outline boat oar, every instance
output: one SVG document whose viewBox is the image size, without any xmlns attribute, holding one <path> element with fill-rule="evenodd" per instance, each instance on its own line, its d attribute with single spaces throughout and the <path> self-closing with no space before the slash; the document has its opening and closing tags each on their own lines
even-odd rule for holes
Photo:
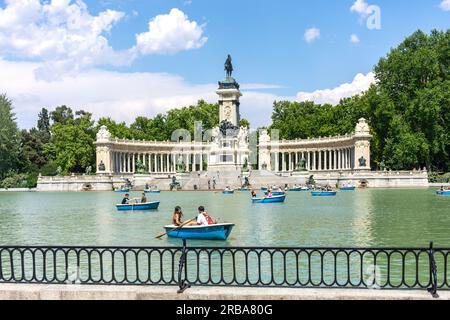
<svg viewBox="0 0 450 320">
<path fill-rule="evenodd" d="M 154 238 L 160 239 L 164 236 L 172 232 L 182 228 L 183 227 L 197 219 L 198 218 L 194 218 L 190 220 L 189 220 L 177 227 L 167 232 L 161 234 Z"/>
</svg>

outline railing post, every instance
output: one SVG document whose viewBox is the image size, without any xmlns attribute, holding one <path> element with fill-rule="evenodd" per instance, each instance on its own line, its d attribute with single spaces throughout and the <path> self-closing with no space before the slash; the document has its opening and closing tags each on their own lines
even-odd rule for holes
<svg viewBox="0 0 450 320">
<path fill-rule="evenodd" d="M 177 292 L 179 294 L 183 293 L 185 290 L 191 287 L 187 282 L 186 280 L 187 276 L 187 272 L 185 268 L 186 262 L 187 252 L 187 248 L 186 239 L 183 239 L 183 245 L 182 252 L 179 263 L 178 279 L 179 289 Z M 183 280 L 183 270 L 185 271 L 184 278 Z"/>
<path fill-rule="evenodd" d="M 434 255 L 433 242 L 431 242 L 428 254 L 429 254 L 430 274 L 431 286 L 432 287 L 428 288 L 428 292 L 434 297 L 432 298 L 439 298 L 439 296 L 437 293 L 437 270 L 436 263 Z"/>
</svg>

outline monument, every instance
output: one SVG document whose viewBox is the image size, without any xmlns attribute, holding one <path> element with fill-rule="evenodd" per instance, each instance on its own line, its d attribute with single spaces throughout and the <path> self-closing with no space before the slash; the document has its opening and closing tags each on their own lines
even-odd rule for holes
<svg viewBox="0 0 450 320">
<path fill-rule="evenodd" d="M 218 83 L 219 87 L 216 92 L 219 97 L 219 119 L 220 123 L 219 127 L 213 130 L 213 140 L 210 151 L 208 170 L 208 176 L 216 177 L 219 185 L 235 185 L 240 181 L 244 165 L 249 162 L 249 152 L 248 129 L 240 126 L 240 102 L 239 100 L 242 95 L 240 91 L 240 85 L 232 76 L 234 69 L 232 63 L 232 58 L 228 54 L 225 64 L 226 77 Z"/>
</svg>

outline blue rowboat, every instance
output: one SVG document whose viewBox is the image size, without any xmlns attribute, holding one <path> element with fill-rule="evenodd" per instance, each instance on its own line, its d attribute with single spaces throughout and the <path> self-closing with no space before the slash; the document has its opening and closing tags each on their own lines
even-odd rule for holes
<svg viewBox="0 0 450 320">
<path fill-rule="evenodd" d="M 115 189 L 114 191 L 118 193 L 129 193 L 130 191 L 130 189 Z"/>
<path fill-rule="evenodd" d="M 235 224 L 227 223 L 219 224 L 204 226 L 186 226 L 181 228 L 174 231 L 170 231 L 178 227 L 174 225 L 169 225 L 164 227 L 169 237 L 176 238 L 186 239 L 205 240 L 220 240 L 225 241 L 229 236 Z"/>
<path fill-rule="evenodd" d="M 442 196 L 450 196 L 450 190 L 440 191 L 441 190 L 437 191 L 436 190 L 436 194 Z"/>
<path fill-rule="evenodd" d="M 310 189 L 308 188 L 304 188 L 298 187 L 300 188 L 289 188 L 288 191 L 294 192 L 298 192 L 307 191 Z"/>
<path fill-rule="evenodd" d="M 157 194 L 161 193 L 161 190 L 144 190 L 145 193 L 152 194 Z"/>
<path fill-rule="evenodd" d="M 344 191 L 353 191 L 357 188 L 354 186 L 350 186 L 348 187 L 340 187 L 339 190 Z"/>
<path fill-rule="evenodd" d="M 286 193 L 282 191 L 273 191 L 272 194 L 274 196 L 281 196 L 286 195 Z M 268 193 L 268 192 L 266 192 L 265 194 L 267 197 Z"/>
<path fill-rule="evenodd" d="M 223 194 L 228 195 L 234 194 L 234 190 L 225 190 L 224 189 Z"/>
<path fill-rule="evenodd" d="M 243 192 L 251 191 L 253 189 L 247 188 L 241 188 L 237 190 Z"/>
<path fill-rule="evenodd" d="M 252 201 L 254 203 L 265 203 L 263 204 L 270 203 L 281 203 L 285 201 L 286 197 L 286 195 L 281 195 L 283 196 L 279 196 L 260 198 L 253 198 Z"/>
<path fill-rule="evenodd" d="M 155 210 L 159 208 L 160 202 L 147 202 L 149 203 L 125 204 L 117 204 L 116 207 L 118 211 L 136 211 L 151 210 Z"/>
<path fill-rule="evenodd" d="M 333 191 L 315 191 L 310 194 L 315 197 L 329 197 L 336 196 L 337 194 L 337 192 Z"/>
<path fill-rule="evenodd" d="M 268 188 L 267 187 L 263 187 L 262 186 L 261 191 L 268 191 Z"/>
</svg>

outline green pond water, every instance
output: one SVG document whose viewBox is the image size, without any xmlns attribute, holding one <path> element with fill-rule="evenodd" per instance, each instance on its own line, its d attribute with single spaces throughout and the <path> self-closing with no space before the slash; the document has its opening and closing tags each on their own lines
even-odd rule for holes
<svg viewBox="0 0 450 320">
<path fill-rule="evenodd" d="M 181 241 L 176 239 L 158 240 L 154 237 L 164 231 L 163 226 L 170 223 L 173 209 L 177 205 L 182 206 L 186 220 L 195 217 L 197 207 L 202 204 L 213 217 L 236 224 L 227 242 L 207 241 L 190 241 L 190 245 L 223 246 L 290 246 L 373 247 L 384 246 L 405 247 L 414 246 L 427 247 L 432 240 L 436 246 L 450 247 L 450 197 L 438 197 L 432 189 L 409 190 L 391 189 L 387 190 L 368 189 L 351 192 L 342 192 L 332 198 L 314 198 L 307 192 L 290 192 L 284 204 L 251 204 L 249 192 L 224 195 L 219 192 L 164 192 L 159 195 L 149 195 L 149 200 L 162 201 L 158 211 L 126 213 L 116 211 L 114 204 L 120 202 L 122 195 L 113 192 L 85 193 L 0 193 L 0 245 L 35 245 L 110 246 L 179 246 Z M 140 193 L 132 193 L 132 197 L 139 197 Z"/>
</svg>

